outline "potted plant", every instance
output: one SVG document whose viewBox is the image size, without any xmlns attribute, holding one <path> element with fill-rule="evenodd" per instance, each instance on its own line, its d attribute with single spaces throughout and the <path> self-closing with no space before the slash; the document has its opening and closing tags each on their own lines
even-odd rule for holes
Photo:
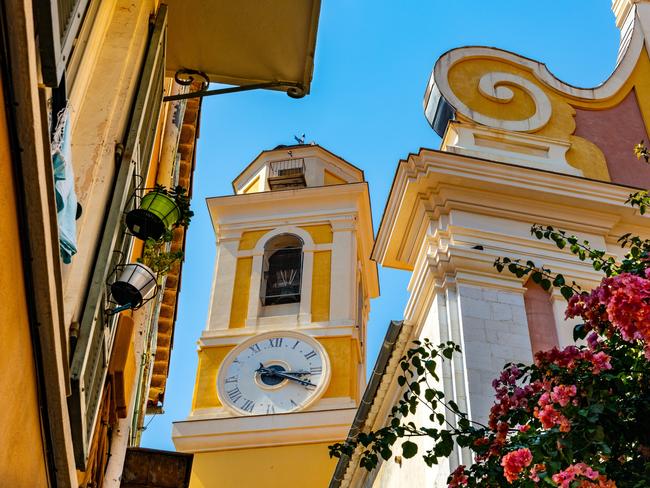
<svg viewBox="0 0 650 488">
<path fill-rule="evenodd" d="M 179 261 L 184 257 L 184 253 L 181 251 L 170 252 L 166 250 L 167 239 L 163 239 L 155 240 L 150 238 L 146 240 L 142 256 L 136 260 L 150 269 L 160 278 L 166 275 L 174 264 Z"/>
<path fill-rule="evenodd" d="M 130 263 L 123 266 L 119 278 L 111 284 L 111 295 L 118 304 L 132 309 L 136 309 L 149 299 L 154 296 L 156 287 L 162 277 L 166 275 L 174 264 L 182 259 L 185 254 L 181 251 L 169 252 L 165 249 L 168 239 L 155 240 L 150 238 L 146 240 L 142 256 L 138 258 L 136 263 Z"/>
<path fill-rule="evenodd" d="M 141 239 L 145 240 L 149 239 L 158 240 L 174 227 L 182 226 L 187 227 L 194 213 L 190 210 L 189 198 L 186 189 L 180 186 L 169 189 L 161 185 L 157 185 L 141 198 L 139 207 L 128 212 L 126 216 L 126 224 L 132 234 Z"/>
<path fill-rule="evenodd" d="M 149 267 L 142 263 L 138 262 L 124 265 L 117 280 L 110 285 L 112 299 L 122 306 L 129 306 L 129 308 L 135 309 L 142 305 L 142 303 L 152 297 L 157 285 L 157 277 L 154 271 Z"/>
</svg>

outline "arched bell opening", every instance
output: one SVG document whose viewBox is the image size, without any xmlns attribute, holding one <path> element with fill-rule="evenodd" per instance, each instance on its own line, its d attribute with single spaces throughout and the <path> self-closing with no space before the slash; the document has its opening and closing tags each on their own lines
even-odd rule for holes
<svg viewBox="0 0 650 488">
<path fill-rule="evenodd" d="M 303 240 L 294 234 L 282 234 L 272 238 L 265 244 L 263 276 L 261 291 L 261 298 L 264 306 L 300 303 L 303 261 Z"/>
</svg>

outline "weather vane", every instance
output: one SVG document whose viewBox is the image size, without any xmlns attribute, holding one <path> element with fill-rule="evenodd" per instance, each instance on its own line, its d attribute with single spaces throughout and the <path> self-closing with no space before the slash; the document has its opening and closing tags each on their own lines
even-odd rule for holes
<svg viewBox="0 0 650 488">
<path fill-rule="evenodd" d="M 293 136 L 297 143 L 302 145 L 303 144 L 305 143 L 305 133 L 304 133 L 299 137 L 295 135 Z"/>
</svg>

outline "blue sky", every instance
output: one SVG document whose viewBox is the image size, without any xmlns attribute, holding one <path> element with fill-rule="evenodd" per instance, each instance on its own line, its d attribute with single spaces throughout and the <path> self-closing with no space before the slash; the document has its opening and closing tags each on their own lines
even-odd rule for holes
<svg viewBox="0 0 650 488">
<path fill-rule="evenodd" d="M 262 91 L 218 96 L 204 99 L 192 204 L 196 215 L 189 229 L 177 323 L 163 415 L 147 417 L 142 446 L 173 450 L 170 422 L 188 417 L 197 363 L 196 344 L 206 321 L 215 254 L 215 240 L 204 198 L 232 193 L 231 180 L 262 150 L 293 143 L 293 134 L 302 134 L 363 169 L 369 183 L 375 227 L 379 224 L 397 162 L 422 147 L 438 148 L 440 140 L 429 127 L 423 115 L 422 100 L 429 74 L 437 58 L 451 48 L 469 45 L 496 46 L 543 62 L 563 81 L 588 88 L 602 83 L 614 69 L 619 37 L 610 8 L 610 0 L 401 0 L 323 0 L 318 36 L 314 77 L 310 95 L 297 101 L 281 93 Z M 368 368 L 372 367 L 390 319 L 401 319 L 407 296 L 408 272 L 380 268 L 381 297 L 371 303 L 368 344 Z"/>
</svg>

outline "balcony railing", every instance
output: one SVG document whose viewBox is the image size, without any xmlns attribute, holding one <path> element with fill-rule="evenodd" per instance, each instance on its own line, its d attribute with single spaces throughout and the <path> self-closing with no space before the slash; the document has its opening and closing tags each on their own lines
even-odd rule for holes
<svg viewBox="0 0 650 488">
<path fill-rule="evenodd" d="M 269 186 L 271 190 L 291 188 L 302 188 L 306 186 L 305 171 L 305 163 L 302 157 L 293 159 L 271 162 L 268 180 Z"/>
</svg>

